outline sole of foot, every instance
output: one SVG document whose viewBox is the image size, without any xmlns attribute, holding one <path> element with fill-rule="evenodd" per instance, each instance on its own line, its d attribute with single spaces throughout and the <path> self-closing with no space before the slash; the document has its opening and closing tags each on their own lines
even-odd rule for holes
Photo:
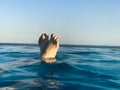
<svg viewBox="0 0 120 90">
<path fill-rule="evenodd" d="M 48 58 L 55 58 L 56 55 L 59 48 L 59 41 L 58 37 L 54 34 L 51 34 L 50 40 L 49 41 L 45 49 L 42 49 L 45 51 L 42 51 L 41 56 L 41 58 L 45 58 L 43 59 Z M 43 47 L 43 46 L 42 45 L 42 47 Z"/>
</svg>

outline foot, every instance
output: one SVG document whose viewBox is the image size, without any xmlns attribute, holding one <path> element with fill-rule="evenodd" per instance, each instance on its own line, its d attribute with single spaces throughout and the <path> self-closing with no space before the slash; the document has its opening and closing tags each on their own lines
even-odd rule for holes
<svg viewBox="0 0 120 90">
<path fill-rule="evenodd" d="M 42 50 L 41 57 L 41 58 L 45 59 L 46 58 L 55 58 L 57 52 L 59 48 L 59 41 L 58 37 L 54 34 L 51 34 L 51 37 L 49 41 L 47 46 L 43 52 Z"/>
<path fill-rule="evenodd" d="M 47 46 L 49 41 L 49 37 L 45 32 L 44 35 L 43 33 L 39 39 L 38 44 L 39 44 L 41 53 L 45 50 L 43 49 L 46 49 Z"/>
</svg>

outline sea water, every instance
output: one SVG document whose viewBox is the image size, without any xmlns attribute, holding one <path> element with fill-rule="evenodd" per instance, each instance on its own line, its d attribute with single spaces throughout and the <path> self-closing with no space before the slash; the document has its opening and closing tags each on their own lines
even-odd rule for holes
<svg viewBox="0 0 120 90">
<path fill-rule="evenodd" d="M 0 44 L 0 90 L 120 90 L 120 47 L 108 47 L 80 46 L 65 46 L 64 44 L 62 47 L 61 45 L 56 57 L 57 63 L 49 64 L 44 63 L 39 59 L 40 55 L 39 46 L 37 45 L 17 44 Z"/>
</svg>

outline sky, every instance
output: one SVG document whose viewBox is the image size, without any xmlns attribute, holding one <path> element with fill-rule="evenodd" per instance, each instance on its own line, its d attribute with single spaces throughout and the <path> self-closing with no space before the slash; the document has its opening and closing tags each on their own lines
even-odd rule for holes
<svg viewBox="0 0 120 90">
<path fill-rule="evenodd" d="M 120 46 L 120 0 L 0 0 L 0 43 L 37 43 L 39 36 L 43 33 L 47 33 L 50 35 L 51 33 L 55 33 L 59 38 L 61 44 L 67 44 L 88 45 L 109 45 Z"/>
</svg>

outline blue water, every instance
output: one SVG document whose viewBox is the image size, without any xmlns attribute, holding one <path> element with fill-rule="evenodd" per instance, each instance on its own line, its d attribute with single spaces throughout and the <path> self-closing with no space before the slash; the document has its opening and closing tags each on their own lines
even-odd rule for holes
<svg viewBox="0 0 120 90">
<path fill-rule="evenodd" d="M 120 48 L 118 47 L 94 47 L 74 46 L 61 46 L 57 54 L 56 60 L 57 58 L 58 63 L 51 64 L 47 64 L 40 61 L 39 56 L 40 56 L 39 47 L 36 45 L 23 45 L 15 44 L 17 45 L 11 44 L 0 44 L 0 90 L 52 90 L 120 90 Z"/>
</svg>

